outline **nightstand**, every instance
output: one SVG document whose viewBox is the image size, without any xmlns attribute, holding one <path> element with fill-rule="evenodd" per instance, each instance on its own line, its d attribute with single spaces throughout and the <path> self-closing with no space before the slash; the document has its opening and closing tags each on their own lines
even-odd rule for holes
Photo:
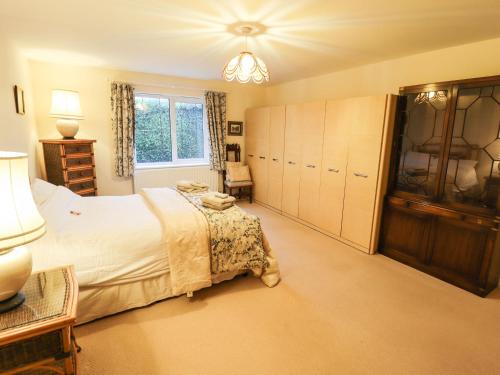
<svg viewBox="0 0 500 375">
<path fill-rule="evenodd" d="M 78 287 L 73 268 L 70 266 L 32 274 L 22 290 L 26 298 L 26 302 L 15 309 L 0 315 L 0 374 L 30 373 L 31 369 L 37 373 L 77 374 L 77 361 L 76 357 L 77 347 L 73 333 L 73 327 L 76 317 Z"/>
<path fill-rule="evenodd" d="M 93 196 L 97 195 L 95 164 L 93 145 L 96 141 L 95 140 L 73 139 L 61 139 L 57 140 L 39 140 L 43 145 L 43 149 L 47 181 L 53 184 L 64 186 L 76 193 L 82 196 Z"/>
</svg>

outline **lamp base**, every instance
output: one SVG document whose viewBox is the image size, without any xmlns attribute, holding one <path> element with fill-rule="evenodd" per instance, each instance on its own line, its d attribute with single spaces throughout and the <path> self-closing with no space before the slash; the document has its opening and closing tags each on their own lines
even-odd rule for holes
<svg viewBox="0 0 500 375">
<path fill-rule="evenodd" d="M 63 139 L 74 139 L 75 135 L 76 135 L 79 129 L 78 121 L 73 119 L 58 119 L 56 122 L 56 127 L 59 132 L 63 137 Z"/>
<path fill-rule="evenodd" d="M 2 301 L 0 301 L 0 313 L 3 313 L 11 310 L 19 306 L 25 302 L 25 297 L 23 293 L 19 292 L 17 294 L 10 298 L 6 300 Z"/>
</svg>

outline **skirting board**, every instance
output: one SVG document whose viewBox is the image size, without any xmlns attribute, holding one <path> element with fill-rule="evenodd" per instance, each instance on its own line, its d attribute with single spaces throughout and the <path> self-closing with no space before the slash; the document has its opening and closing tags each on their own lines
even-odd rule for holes
<svg viewBox="0 0 500 375">
<path fill-rule="evenodd" d="M 369 255 L 373 255 L 369 250 L 360 245 L 343 238 L 339 236 L 324 230 L 315 226 L 314 225 L 286 213 L 262 202 L 254 200 L 254 202 L 277 213 L 294 221 L 310 228 L 330 237 L 351 247 L 364 253 Z"/>
</svg>

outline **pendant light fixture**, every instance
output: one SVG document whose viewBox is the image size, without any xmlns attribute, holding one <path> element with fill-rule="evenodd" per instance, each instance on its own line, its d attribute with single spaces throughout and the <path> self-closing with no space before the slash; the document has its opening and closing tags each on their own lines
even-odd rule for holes
<svg viewBox="0 0 500 375">
<path fill-rule="evenodd" d="M 241 83 L 246 83 L 252 80 L 259 85 L 265 81 L 269 81 L 269 73 L 264 61 L 247 50 L 247 40 L 248 36 L 254 33 L 253 27 L 249 25 L 245 25 L 238 28 L 238 32 L 245 37 L 245 49 L 241 53 L 230 60 L 225 66 L 222 74 L 224 79 L 228 81 L 236 80 Z"/>
</svg>

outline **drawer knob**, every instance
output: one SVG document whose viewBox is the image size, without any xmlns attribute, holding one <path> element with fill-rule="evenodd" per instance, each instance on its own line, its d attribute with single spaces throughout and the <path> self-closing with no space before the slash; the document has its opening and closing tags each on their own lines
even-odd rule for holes
<svg viewBox="0 0 500 375">
<path fill-rule="evenodd" d="M 359 177 L 366 178 L 369 176 L 367 175 L 362 173 L 356 172 L 352 173 L 355 175 L 353 176 Z"/>
<path fill-rule="evenodd" d="M 328 172 L 330 172 L 339 173 L 339 169 L 332 168 L 328 168 Z"/>
<path fill-rule="evenodd" d="M 266 159 L 266 157 L 264 156 L 259 156 L 260 159 Z"/>
<path fill-rule="evenodd" d="M 310 164 L 306 165 L 307 168 L 314 168 L 317 166 Z"/>
<path fill-rule="evenodd" d="M 292 161 L 288 161 L 288 164 L 293 165 L 297 164 L 296 163 Z"/>
<path fill-rule="evenodd" d="M 254 155 L 252 154 L 248 154 L 249 157 L 254 157 Z"/>
<path fill-rule="evenodd" d="M 271 159 L 276 162 L 279 160 L 276 158 Z"/>
</svg>

